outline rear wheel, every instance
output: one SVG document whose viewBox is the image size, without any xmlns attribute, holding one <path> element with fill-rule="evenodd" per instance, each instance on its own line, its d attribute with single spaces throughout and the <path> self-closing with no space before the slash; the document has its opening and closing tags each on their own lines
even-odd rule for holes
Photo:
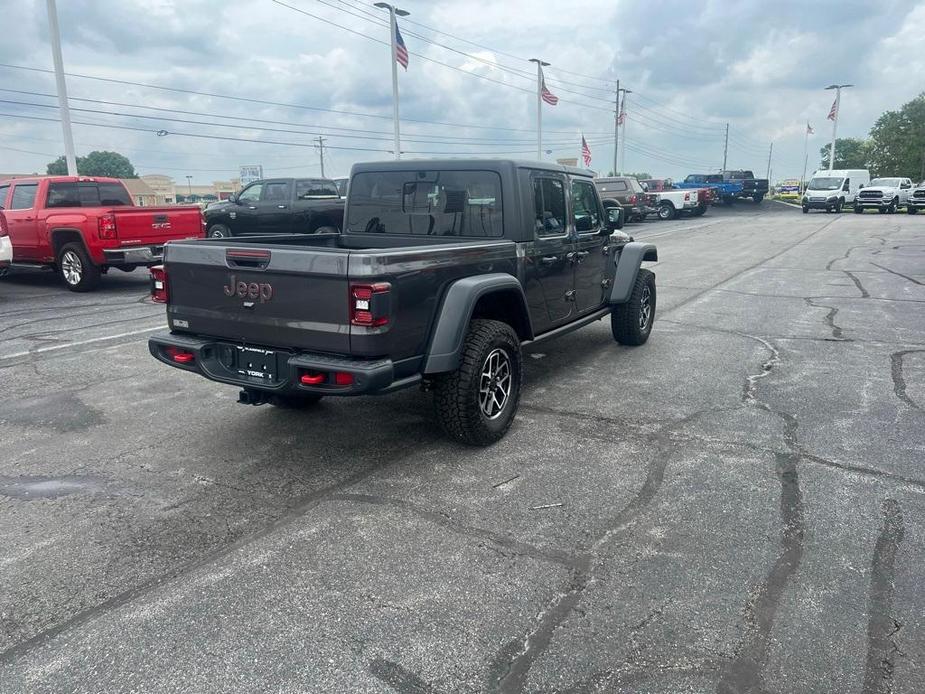
<svg viewBox="0 0 925 694">
<path fill-rule="evenodd" d="M 208 238 L 228 238 L 232 236 L 230 229 L 226 226 L 222 224 L 216 224 L 208 228 Z"/>
<path fill-rule="evenodd" d="M 615 306 L 611 313 L 611 326 L 614 339 L 620 344 L 634 346 L 643 345 L 648 339 L 653 325 L 656 308 L 656 294 L 655 273 L 645 269 L 639 269 L 631 297 L 626 303 Z"/>
<path fill-rule="evenodd" d="M 522 359 L 518 336 L 508 324 L 494 320 L 476 319 L 471 322 L 465 339 L 460 366 L 456 371 L 440 376 L 435 382 L 434 401 L 437 418 L 444 431 L 453 438 L 466 444 L 484 446 L 495 442 L 502 438 L 512 424 L 519 402 L 522 373 Z"/>
<path fill-rule="evenodd" d="M 307 394 L 303 395 L 272 395 L 266 400 L 270 404 L 278 408 L 285 409 L 304 409 L 312 406 L 316 404 L 321 400 L 323 396 L 319 394 Z"/>
<path fill-rule="evenodd" d="M 677 215 L 676 209 L 672 203 L 666 201 L 661 203 L 658 208 L 658 217 L 662 220 L 674 219 Z"/>
<path fill-rule="evenodd" d="M 762 194 L 757 194 L 753 196 L 753 200 L 756 204 L 760 204 L 765 196 Z"/>
<path fill-rule="evenodd" d="M 93 264 L 83 245 L 77 242 L 64 244 L 59 252 L 57 266 L 59 275 L 70 290 L 76 292 L 83 292 L 90 291 L 98 286 L 101 275 L 100 268 Z"/>
</svg>

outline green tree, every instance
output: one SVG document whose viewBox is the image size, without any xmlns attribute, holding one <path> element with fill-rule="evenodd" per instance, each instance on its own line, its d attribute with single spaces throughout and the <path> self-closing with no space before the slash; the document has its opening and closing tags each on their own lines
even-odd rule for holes
<svg viewBox="0 0 925 694">
<path fill-rule="evenodd" d="M 857 138 L 837 138 L 836 143 L 834 169 L 869 169 L 871 148 L 870 141 Z M 830 143 L 819 149 L 822 160 L 819 168 L 828 170 L 829 164 Z"/>
<path fill-rule="evenodd" d="M 116 152 L 106 151 L 92 151 L 85 157 L 77 157 L 77 169 L 79 175 L 124 178 L 134 178 L 138 177 L 131 162 L 124 156 Z M 67 175 L 66 157 L 62 156 L 47 165 L 47 174 L 52 175 Z"/>
<path fill-rule="evenodd" d="M 870 159 L 871 169 L 881 176 L 900 176 L 920 180 L 925 179 L 925 92 L 906 103 L 897 111 L 886 111 L 876 122 L 870 132 L 871 142 Z"/>
</svg>

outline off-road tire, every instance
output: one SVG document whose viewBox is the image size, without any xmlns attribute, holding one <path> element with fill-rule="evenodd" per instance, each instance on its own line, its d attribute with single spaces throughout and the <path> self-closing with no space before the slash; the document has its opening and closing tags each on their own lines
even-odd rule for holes
<svg viewBox="0 0 925 694">
<path fill-rule="evenodd" d="M 438 377 L 434 384 L 434 405 L 437 418 L 443 430 L 451 437 L 463 443 L 476 446 L 486 446 L 500 440 L 511 426 L 517 410 L 520 395 L 522 375 L 522 356 L 518 336 L 508 324 L 496 320 L 476 319 L 471 321 L 465 339 L 459 368 L 455 371 Z M 502 350 L 508 359 L 510 375 L 510 391 L 498 414 L 491 418 L 484 413 L 480 401 L 480 384 L 489 357 L 498 349 Z"/>
<path fill-rule="evenodd" d="M 322 399 L 323 395 L 317 394 L 306 394 L 304 395 L 272 395 L 268 397 L 267 402 L 275 407 L 282 409 L 305 409 L 314 406 Z"/>
<path fill-rule="evenodd" d="M 656 292 L 655 273 L 645 269 L 639 269 L 634 287 L 629 299 L 626 303 L 616 305 L 611 312 L 611 326 L 614 339 L 621 344 L 631 346 L 643 345 L 649 338 L 654 320 L 656 309 Z M 642 321 L 643 303 L 646 293 L 648 288 L 648 300 L 649 310 L 647 319 Z"/>
<path fill-rule="evenodd" d="M 233 235 L 230 230 L 226 225 L 220 224 L 215 224 L 209 227 L 207 234 L 208 238 L 229 238 Z"/>
<path fill-rule="evenodd" d="M 72 242 L 63 245 L 59 251 L 57 261 L 57 273 L 69 290 L 76 292 L 87 292 L 96 288 L 100 284 L 101 272 L 100 268 L 93 263 L 82 243 Z"/>
</svg>

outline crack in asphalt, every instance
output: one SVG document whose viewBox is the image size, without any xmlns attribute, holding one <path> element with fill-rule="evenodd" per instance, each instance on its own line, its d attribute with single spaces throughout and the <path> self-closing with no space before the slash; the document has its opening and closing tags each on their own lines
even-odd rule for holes
<svg viewBox="0 0 925 694">
<path fill-rule="evenodd" d="M 858 277 L 850 271 L 846 270 L 842 270 L 853 282 L 858 290 L 862 293 L 860 298 L 870 298 L 870 294 L 865 288 Z"/>
<path fill-rule="evenodd" d="M 891 694 L 896 657 L 904 655 L 898 645 L 898 634 L 903 625 L 893 617 L 895 560 L 897 552 L 905 534 L 903 515 L 898 502 L 893 499 L 886 499 L 882 504 L 883 525 L 876 543 L 872 561 L 870 590 L 868 604 L 867 651 L 863 694 Z"/>
<path fill-rule="evenodd" d="M 872 265 L 892 274 L 902 278 L 915 284 L 921 286 L 925 286 L 925 282 L 920 281 L 914 278 L 899 272 L 878 264 L 871 261 L 867 261 Z"/>
<path fill-rule="evenodd" d="M 907 350 L 894 352 L 890 355 L 891 361 L 891 374 L 894 392 L 896 396 L 910 407 L 918 411 L 922 412 L 922 407 L 911 398 L 907 393 L 907 388 L 903 371 L 903 361 L 905 356 L 909 354 L 920 353 L 925 353 L 925 350 L 918 349 L 914 350 Z"/>
<path fill-rule="evenodd" d="M 843 332 L 841 327 L 835 324 L 834 320 L 839 311 L 839 308 L 825 304 L 817 303 L 814 298 L 804 297 L 804 301 L 810 306 L 816 308 L 825 308 L 830 310 L 823 319 L 824 324 L 831 330 L 833 341 L 852 341 L 843 337 Z"/>
<path fill-rule="evenodd" d="M 345 501 L 390 507 L 410 512 L 419 517 L 434 523 L 460 535 L 490 541 L 518 555 L 561 565 L 571 569 L 586 571 L 589 564 L 589 557 L 582 555 L 575 555 L 563 550 L 542 548 L 515 539 L 507 535 L 456 521 L 449 514 L 424 508 L 412 502 L 378 495 L 347 493 L 337 493 L 329 496 L 325 501 Z"/>
</svg>

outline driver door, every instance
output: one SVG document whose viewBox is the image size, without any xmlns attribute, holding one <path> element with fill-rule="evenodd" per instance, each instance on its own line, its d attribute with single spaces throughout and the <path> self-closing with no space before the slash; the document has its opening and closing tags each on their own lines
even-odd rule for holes
<svg viewBox="0 0 925 694">
<path fill-rule="evenodd" d="M 238 235 L 251 235 L 259 233 L 259 205 L 264 186 L 264 181 L 259 181 L 249 185 L 238 195 L 236 203 L 233 209 L 229 211 L 229 216 L 233 234 Z"/>
</svg>

